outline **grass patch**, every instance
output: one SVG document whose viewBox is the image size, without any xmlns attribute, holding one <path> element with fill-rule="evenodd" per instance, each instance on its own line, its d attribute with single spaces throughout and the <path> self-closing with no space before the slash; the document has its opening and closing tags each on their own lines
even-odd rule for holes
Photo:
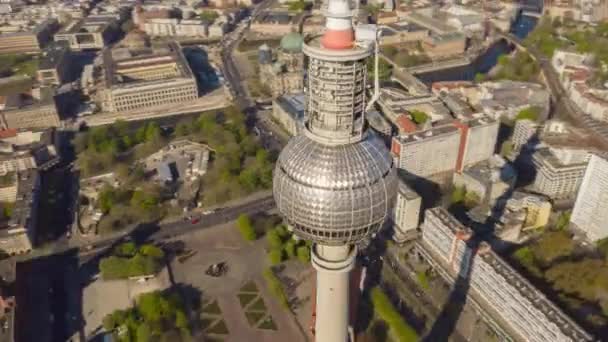
<svg viewBox="0 0 608 342">
<path fill-rule="evenodd" d="M 227 335 L 229 332 L 225 323 L 223 320 L 218 321 L 215 325 L 206 331 L 206 333 L 221 335 Z"/>
<path fill-rule="evenodd" d="M 260 324 L 258 327 L 258 328 L 268 330 L 277 330 L 276 324 L 274 322 L 271 316 L 267 316 Z"/>
<path fill-rule="evenodd" d="M 257 294 L 245 293 L 240 293 L 236 296 L 238 296 L 240 304 L 243 309 L 250 303 L 258 297 L 258 295 Z"/>
<path fill-rule="evenodd" d="M 248 311 L 261 311 L 265 312 L 267 309 L 262 298 L 260 297 L 247 308 Z"/>
<path fill-rule="evenodd" d="M 385 293 L 378 287 L 374 287 L 371 292 L 371 297 L 374 309 L 374 310 L 381 319 L 386 322 L 389 328 L 390 334 L 395 340 L 405 342 L 412 341 L 410 342 L 418 341 L 419 337 L 415 330 L 405 322 L 403 318 L 395 308 Z"/>
<path fill-rule="evenodd" d="M 250 281 L 241 287 L 240 292 L 247 293 L 258 293 L 259 291 L 257 286 L 254 281 Z"/>
<path fill-rule="evenodd" d="M 256 327 L 258 322 L 267 314 L 264 312 L 245 312 L 245 315 L 249 323 L 252 327 Z"/>
<path fill-rule="evenodd" d="M 200 322 L 202 330 L 206 330 L 207 329 L 214 323 L 216 319 L 215 318 L 211 318 L 205 317 L 200 320 Z"/>
<path fill-rule="evenodd" d="M 271 268 L 264 269 L 263 275 L 267 282 L 269 288 L 271 292 L 276 298 L 279 302 L 284 308 L 289 308 L 288 299 L 286 295 L 282 284 L 280 280 L 276 276 L 273 272 Z"/>
<path fill-rule="evenodd" d="M 430 287 L 429 280 L 427 274 L 423 271 L 419 271 L 421 272 L 417 272 L 416 276 L 419 284 L 424 290 L 428 290 Z"/>
<path fill-rule="evenodd" d="M 221 310 L 216 300 L 213 301 L 213 302 L 206 304 L 203 308 L 202 312 L 206 314 L 210 314 L 217 315 L 221 314 Z"/>
</svg>

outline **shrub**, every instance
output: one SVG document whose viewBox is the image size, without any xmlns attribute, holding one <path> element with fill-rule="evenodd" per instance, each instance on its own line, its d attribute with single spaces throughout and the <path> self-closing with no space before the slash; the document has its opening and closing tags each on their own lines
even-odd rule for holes
<svg viewBox="0 0 608 342">
<path fill-rule="evenodd" d="M 272 266 L 280 264 L 283 260 L 283 251 L 280 249 L 271 249 L 268 253 L 268 258 Z"/>
<path fill-rule="evenodd" d="M 247 241 L 252 241 L 256 239 L 257 237 L 256 233 L 251 222 L 251 220 L 248 215 L 244 214 L 241 214 L 238 218 L 236 223 L 237 227 L 243 238 Z"/>
<path fill-rule="evenodd" d="M 289 308 L 288 299 L 286 295 L 281 282 L 274 273 L 271 268 L 268 268 L 263 271 L 263 275 L 266 280 L 269 289 L 283 307 Z"/>
<path fill-rule="evenodd" d="M 378 287 L 374 287 L 371 291 L 371 297 L 374 308 L 374 310 L 382 320 L 386 322 L 390 329 L 391 334 L 395 340 L 405 342 L 413 342 L 418 341 L 418 335 L 414 329 L 405 322 L 403 318 L 394 307 L 384 292 Z"/>
<path fill-rule="evenodd" d="M 304 263 L 306 263 L 310 262 L 310 249 L 308 246 L 304 245 L 297 248 L 297 256 L 300 261 Z"/>
<path fill-rule="evenodd" d="M 285 243 L 283 248 L 286 254 L 287 258 L 292 258 L 296 256 L 296 244 L 295 240 L 291 239 Z"/>
<path fill-rule="evenodd" d="M 282 247 L 283 243 L 281 238 L 279 234 L 275 229 L 272 229 L 266 232 L 266 239 L 270 248 L 277 249 L 283 248 Z"/>
</svg>

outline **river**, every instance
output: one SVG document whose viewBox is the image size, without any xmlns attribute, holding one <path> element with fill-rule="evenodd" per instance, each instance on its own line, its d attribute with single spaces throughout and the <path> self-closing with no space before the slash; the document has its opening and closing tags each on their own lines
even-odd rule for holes
<svg viewBox="0 0 608 342">
<path fill-rule="evenodd" d="M 490 71 L 497 63 L 499 56 L 504 54 L 508 54 L 512 51 L 513 47 L 503 40 L 499 40 L 487 49 L 485 53 L 479 57 L 471 64 L 464 66 L 417 74 L 416 76 L 422 81 L 427 84 L 440 81 L 474 80 L 476 74 L 480 73 L 484 74 Z M 512 27 L 511 32 L 518 37 L 524 39 L 534 28 L 538 19 L 534 17 L 519 15 Z"/>
</svg>

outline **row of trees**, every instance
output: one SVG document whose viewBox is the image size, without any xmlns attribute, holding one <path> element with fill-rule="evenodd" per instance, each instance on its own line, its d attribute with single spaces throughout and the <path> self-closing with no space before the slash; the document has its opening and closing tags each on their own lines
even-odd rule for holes
<svg viewBox="0 0 608 342">
<path fill-rule="evenodd" d="M 143 294 L 138 298 L 134 307 L 124 310 L 117 310 L 103 318 L 103 326 L 106 331 L 114 332 L 114 336 L 117 341 L 132 342 L 165 341 L 187 341 L 191 340 L 189 323 L 183 303 L 177 293 L 173 292 L 164 293 L 157 291 Z"/>
<path fill-rule="evenodd" d="M 105 280 L 116 279 L 125 279 L 130 277 L 150 275 L 156 274 L 162 269 L 164 257 L 164 252 L 158 247 L 151 245 L 144 245 L 138 248 L 134 243 L 130 242 L 118 246 L 113 252 L 113 255 L 102 259 L 99 266 L 102 275 Z"/>
</svg>

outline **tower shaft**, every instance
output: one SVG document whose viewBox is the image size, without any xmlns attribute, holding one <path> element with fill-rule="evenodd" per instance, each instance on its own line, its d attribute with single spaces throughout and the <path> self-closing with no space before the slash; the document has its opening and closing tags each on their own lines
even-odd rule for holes
<svg viewBox="0 0 608 342">
<path fill-rule="evenodd" d="M 316 307 L 315 338 L 316 342 L 343 342 L 348 341 L 349 311 L 350 273 L 355 264 L 356 247 L 346 245 L 340 246 L 327 246 L 316 244 L 312 251 L 312 264 L 316 271 Z"/>
</svg>

